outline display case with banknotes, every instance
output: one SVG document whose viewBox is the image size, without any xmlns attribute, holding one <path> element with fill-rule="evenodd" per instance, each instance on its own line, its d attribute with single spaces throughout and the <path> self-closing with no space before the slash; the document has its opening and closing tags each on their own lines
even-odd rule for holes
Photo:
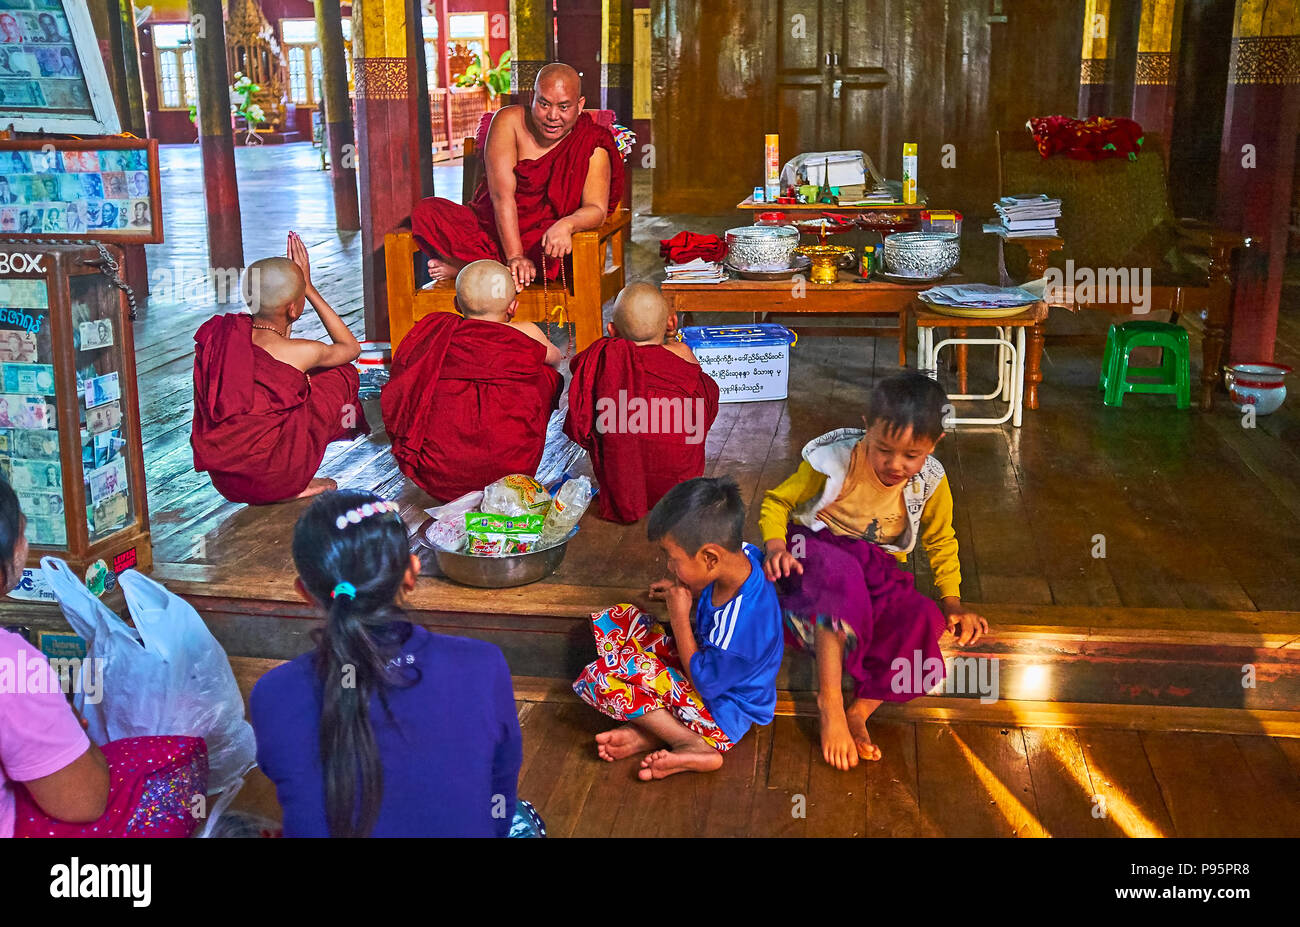
<svg viewBox="0 0 1300 927">
<path fill-rule="evenodd" d="M 29 242 L 0 243 L 0 472 L 15 489 L 26 519 L 26 534 L 31 550 L 28 566 L 36 566 L 41 556 L 53 552 L 84 573 L 92 587 L 101 589 L 124 569 L 147 567 L 151 562 L 131 323 L 125 294 L 99 269 L 100 253 L 91 245 L 51 245 Z M 121 264 L 121 250 L 110 247 L 110 254 Z"/>
</svg>

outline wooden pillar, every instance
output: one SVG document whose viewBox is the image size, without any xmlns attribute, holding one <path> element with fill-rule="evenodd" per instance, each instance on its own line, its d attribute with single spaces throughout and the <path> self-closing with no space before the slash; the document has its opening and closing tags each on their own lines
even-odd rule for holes
<svg viewBox="0 0 1300 927">
<path fill-rule="evenodd" d="M 1085 118 L 1096 115 L 1106 115 L 1110 90 L 1110 37 L 1112 33 L 1110 17 L 1110 0 L 1087 0 L 1085 5 L 1080 73 L 1080 84 L 1078 104 L 1078 118 Z"/>
<path fill-rule="evenodd" d="M 550 0 L 510 0 L 512 62 L 511 85 L 513 102 L 530 105 L 537 72 L 551 60 L 552 42 Z"/>
<path fill-rule="evenodd" d="M 1162 155 L 1168 160 L 1173 123 L 1177 69 L 1175 57 L 1178 48 L 1182 6 L 1181 0 L 1142 0 L 1141 17 L 1132 108 L 1133 118 L 1142 125 L 1147 134 L 1160 136 L 1163 147 Z"/>
<path fill-rule="evenodd" d="M 444 123 L 444 129 L 447 140 L 447 154 L 452 156 L 459 140 L 454 138 L 451 98 L 452 77 L 450 67 L 449 42 L 450 42 L 448 0 L 437 0 L 438 37 L 436 47 L 439 72 L 441 84 L 445 91 L 442 111 Z"/>
<path fill-rule="evenodd" d="M 244 264 L 242 229 L 233 147 L 225 34 L 221 0 L 188 0 L 196 70 L 198 138 L 204 178 L 209 257 L 210 266 L 222 268 L 242 268 Z"/>
<path fill-rule="evenodd" d="M 1128 116 L 1131 110 L 1141 18 L 1140 0 L 1087 0 L 1085 5 L 1081 61 L 1078 117 L 1083 118 L 1094 116 Z"/>
<path fill-rule="evenodd" d="M 348 88 L 346 60 L 341 23 L 340 0 L 315 0 L 315 13 L 319 43 L 323 65 L 323 108 L 329 157 L 332 190 L 337 229 L 341 231 L 355 231 L 361 228 L 356 176 L 357 151 Z"/>
<path fill-rule="evenodd" d="M 1235 301 L 1230 356 L 1235 362 L 1273 359 L 1287 242 L 1288 215 L 1294 176 L 1297 131 L 1300 126 L 1300 5 L 1247 0 L 1237 0 L 1219 171 L 1217 219 L 1221 225 L 1251 238 L 1250 246 L 1242 251 L 1235 282 Z"/>
<path fill-rule="evenodd" d="M 632 99 L 633 83 L 632 71 L 633 61 L 633 0 L 602 0 L 601 85 L 601 108 L 614 110 L 620 124 L 631 126 L 633 115 Z"/>
<path fill-rule="evenodd" d="M 419 20 L 419 0 L 353 0 L 354 82 L 357 113 L 357 152 L 359 172 L 363 283 L 366 337 L 371 340 L 387 340 L 389 330 L 383 238 L 408 220 L 414 204 L 432 192 L 430 115 Z"/>
</svg>

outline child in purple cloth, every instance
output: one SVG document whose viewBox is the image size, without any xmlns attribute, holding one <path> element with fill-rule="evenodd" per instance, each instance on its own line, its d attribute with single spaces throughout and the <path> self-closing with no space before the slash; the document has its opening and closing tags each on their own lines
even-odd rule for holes
<svg viewBox="0 0 1300 927">
<path fill-rule="evenodd" d="M 257 682 L 250 697 L 250 713 L 258 743 L 258 764 L 276 786 L 286 836 L 509 836 L 531 810 L 515 796 L 523 748 L 509 669 L 499 649 L 490 643 L 434 634 L 408 621 L 398 602 L 414 589 L 419 568 L 395 504 L 365 491 L 347 490 L 322 494 L 297 521 L 293 541 L 297 592 L 324 614 L 316 650 L 271 670 Z"/>
<path fill-rule="evenodd" d="M 817 664 L 821 737 L 824 760 L 842 771 L 856 765 L 859 759 L 878 760 L 881 754 L 867 733 L 866 721 L 882 701 L 907 701 L 920 695 L 914 680 L 944 676 L 939 640 L 946 627 L 956 633 L 961 647 L 976 641 L 989 629 L 986 621 L 961 604 L 958 547 L 952 523 L 952 495 L 942 466 L 932 453 L 943 432 L 944 391 L 926 375 L 914 372 L 885 379 L 874 390 L 863 429 L 837 429 L 806 444 L 798 471 L 764 496 L 760 520 L 767 576 L 776 581 L 788 637 L 794 645 L 813 650 Z M 938 604 L 916 591 L 913 577 L 898 566 L 920 538 L 927 553 L 940 598 Z M 856 698 L 845 711 L 841 676 L 845 670 L 857 683 Z"/>
</svg>

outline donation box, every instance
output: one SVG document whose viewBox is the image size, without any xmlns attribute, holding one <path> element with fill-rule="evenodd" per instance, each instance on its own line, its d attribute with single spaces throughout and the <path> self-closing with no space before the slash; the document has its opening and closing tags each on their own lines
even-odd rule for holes
<svg viewBox="0 0 1300 927">
<path fill-rule="evenodd" d="M 53 554 L 67 561 L 95 592 L 129 566 L 147 570 L 152 561 L 146 498 L 132 328 L 126 295 L 99 269 L 103 256 L 95 244 L 54 245 L 39 241 L 0 242 L 0 470 L 16 492 L 26 520 L 26 536 L 30 546 L 28 566 L 36 569 L 42 556 Z M 107 254 L 120 265 L 122 250 L 105 245 Z"/>
<path fill-rule="evenodd" d="M 693 351 L 703 369 L 718 383 L 721 403 L 775 400 L 786 399 L 790 349 L 797 339 L 796 334 L 781 325 L 765 323 L 739 326 L 691 326 L 681 329 L 681 340 Z"/>
</svg>

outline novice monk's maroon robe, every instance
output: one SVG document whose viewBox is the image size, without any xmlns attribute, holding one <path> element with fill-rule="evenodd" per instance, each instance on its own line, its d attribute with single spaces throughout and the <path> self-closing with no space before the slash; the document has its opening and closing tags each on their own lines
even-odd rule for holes
<svg viewBox="0 0 1300 927">
<path fill-rule="evenodd" d="M 541 272 L 541 238 L 557 219 L 575 213 L 582 204 L 582 195 L 591 156 L 597 148 L 604 148 L 610 158 L 611 176 L 608 210 L 612 214 L 622 201 L 624 164 L 610 130 L 596 124 L 589 114 L 582 113 L 572 131 L 541 158 L 520 161 L 514 168 L 516 183 L 515 198 L 523 252 Z M 468 207 L 437 196 L 424 199 L 413 208 L 411 219 L 413 232 L 427 254 L 467 263 L 484 258 L 505 262 L 485 173 Z M 559 272 L 560 261 L 550 260 L 547 265 L 548 278 L 555 279 Z"/>
<path fill-rule="evenodd" d="M 509 325 L 436 312 L 421 319 L 399 345 L 393 359 L 391 379 L 380 396 L 383 417 L 400 470 L 433 497 L 446 502 L 514 473 L 535 474 L 543 454 L 549 417 L 557 406 L 564 382 L 559 372 L 545 363 L 546 349 L 541 343 Z"/>
<path fill-rule="evenodd" d="M 573 374 L 564 433 L 590 453 L 600 491 L 597 496 L 599 517 L 621 523 L 630 523 L 643 518 L 667 491 L 680 482 L 704 475 L 705 439 L 718 410 L 719 387 L 703 369 L 659 345 L 639 345 L 622 338 L 602 338 L 574 357 L 569 366 Z"/>
<path fill-rule="evenodd" d="M 207 471 L 217 491 L 230 501 L 262 505 L 291 498 L 303 491 L 318 471 L 328 442 L 352 438 L 370 431 L 358 398 L 359 377 L 351 363 L 317 372 L 310 376 L 279 360 L 252 341 L 252 317 L 245 313 L 218 314 L 203 324 L 195 335 L 196 347 L 194 378 L 195 406 L 191 440 L 196 471 Z"/>
</svg>

